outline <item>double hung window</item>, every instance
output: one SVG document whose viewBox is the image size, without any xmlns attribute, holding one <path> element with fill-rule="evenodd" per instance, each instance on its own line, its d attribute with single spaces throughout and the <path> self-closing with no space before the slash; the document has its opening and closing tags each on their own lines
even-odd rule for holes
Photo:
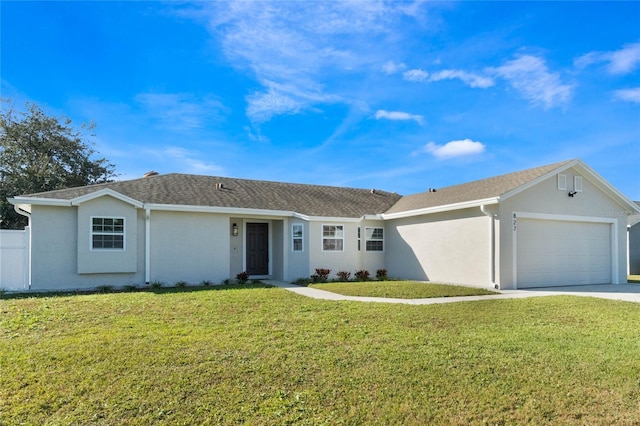
<svg viewBox="0 0 640 426">
<path fill-rule="evenodd" d="M 383 228 L 371 228 L 367 227 L 365 229 L 366 251 L 383 251 L 384 245 L 384 232 Z"/>
<path fill-rule="evenodd" d="M 124 232 L 125 224 L 124 218 L 104 217 L 92 217 L 91 245 L 92 249 L 105 250 L 124 250 Z"/>
<path fill-rule="evenodd" d="M 323 251 L 343 251 L 344 247 L 344 225 L 323 225 L 323 233 L 322 237 Z"/>
<path fill-rule="evenodd" d="M 297 252 L 303 252 L 303 224 L 292 224 L 292 251 Z"/>
</svg>

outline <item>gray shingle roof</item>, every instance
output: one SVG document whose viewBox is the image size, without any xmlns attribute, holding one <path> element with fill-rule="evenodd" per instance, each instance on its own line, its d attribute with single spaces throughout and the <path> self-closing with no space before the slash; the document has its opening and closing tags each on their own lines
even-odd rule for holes
<svg viewBox="0 0 640 426">
<path fill-rule="evenodd" d="M 222 207 L 290 211 L 310 216 L 339 217 L 354 218 L 369 214 L 398 213 L 496 197 L 500 196 L 567 164 L 570 160 L 562 162 L 439 189 L 435 192 L 425 192 L 403 197 L 397 194 L 384 191 L 302 184 L 183 174 L 166 174 L 131 180 L 73 188 L 28 195 L 32 197 L 70 200 L 106 188 L 110 189 L 144 203 L 176 205 Z M 216 189 L 221 183 L 222 189 Z"/>
<path fill-rule="evenodd" d="M 496 197 L 500 196 L 540 177 L 572 161 L 572 160 L 553 164 L 484 179 L 458 185 L 440 188 L 435 192 L 425 192 L 403 197 L 385 213 L 390 214 L 441 206 Z"/>
<path fill-rule="evenodd" d="M 106 188 L 110 189 L 144 203 L 257 209 L 291 211 L 311 216 L 340 217 L 360 217 L 366 214 L 381 214 L 402 197 L 398 194 L 377 190 L 373 194 L 371 190 L 241 179 L 183 174 L 166 174 L 131 180 L 66 189 L 30 195 L 28 196 L 70 200 Z M 216 189 L 216 184 L 222 184 L 222 189 Z"/>
</svg>

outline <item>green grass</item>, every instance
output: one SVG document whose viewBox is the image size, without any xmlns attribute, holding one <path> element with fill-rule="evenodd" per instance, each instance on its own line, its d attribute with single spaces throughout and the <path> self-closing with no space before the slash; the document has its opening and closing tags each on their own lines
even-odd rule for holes
<svg viewBox="0 0 640 426">
<path fill-rule="evenodd" d="M 482 295 L 499 294 L 485 289 L 443 284 L 426 283 L 411 281 L 368 281 L 366 282 L 341 282 L 314 284 L 308 286 L 339 294 L 350 296 L 383 297 L 411 299 L 444 297 Z"/>
<path fill-rule="evenodd" d="M 218 288 L 48 297 L 0 300 L 0 424 L 54 425 L 81 424 L 118 425 L 156 424 L 382 424 L 637 424 L 640 414 L 640 306 L 626 302 L 566 296 L 468 302 L 425 306 L 312 300 L 280 289 L 257 286 Z"/>
<path fill-rule="evenodd" d="M 631 283 L 640 283 L 640 275 L 629 275 L 628 278 L 628 282 Z"/>
</svg>

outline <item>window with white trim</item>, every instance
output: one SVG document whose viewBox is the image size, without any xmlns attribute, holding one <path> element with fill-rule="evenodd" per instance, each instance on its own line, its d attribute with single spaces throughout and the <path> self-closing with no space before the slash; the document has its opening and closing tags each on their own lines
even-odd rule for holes
<svg viewBox="0 0 640 426">
<path fill-rule="evenodd" d="M 323 251 L 343 251 L 344 245 L 344 225 L 323 225 L 323 233 L 322 237 Z"/>
<path fill-rule="evenodd" d="M 566 190 L 567 176 L 564 174 L 558 174 L 557 177 L 557 186 L 558 190 Z"/>
<path fill-rule="evenodd" d="M 574 191 L 579 192 L 583 192 L 583 181 L 582 176 L 574 176 Z"/>
<path fill-rule="evenodd" d="M 292 251 L 297 252 L 303 252 L 303 224 L 292 224 Z"/>
<path fill-rule="evenodd" d="M 91 245 L 92 249 L 103 250 L 124 250 L 124 233 L 125 223 L 124 218 L 106 217 L 92 217 Z"/>
<path fill-rule="evenodd" d="M 366 251 L 383 251 L 384 245 L 384 232 L 383 228 L 379 228 L 367 227 L 365 230 Z"/>
</svg>

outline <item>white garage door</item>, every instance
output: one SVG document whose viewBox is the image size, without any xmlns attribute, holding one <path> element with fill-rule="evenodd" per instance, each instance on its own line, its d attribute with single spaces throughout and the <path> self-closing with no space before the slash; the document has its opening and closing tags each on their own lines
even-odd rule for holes
<svg viewBox="0 0 640 426">
<path fill-rule="evenodd" d="M 606 284 L 611 282 L 612 269 L 610 225 L 606 223 L 596 223 L 530 219 L 518 219 L 516 248 L 517 256 L 517 288 L 523 288 L 591 284 Z"/>
</svg>

